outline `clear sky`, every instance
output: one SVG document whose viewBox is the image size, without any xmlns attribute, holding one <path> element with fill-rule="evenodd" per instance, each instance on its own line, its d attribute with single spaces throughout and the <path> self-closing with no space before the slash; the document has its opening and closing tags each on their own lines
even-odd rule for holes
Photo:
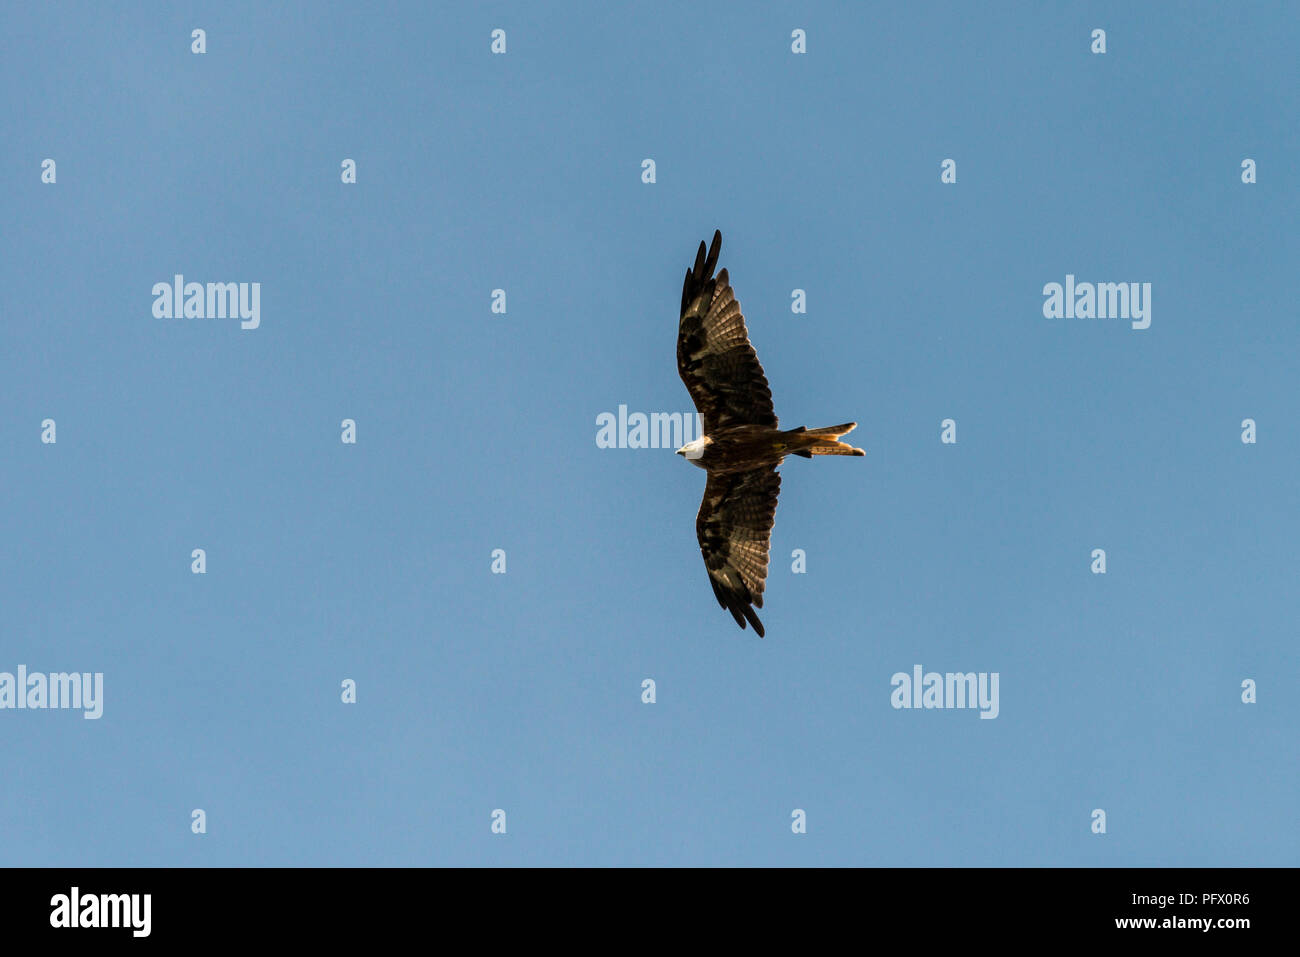
<svg viewBox="0 0 1300 957">
<path fill-rule="evenodd" d="M 1294 4 L 661 4 L 6 5 L 0 34 L 0 242 L 0 672 L 103 672 L 103 717 L 66 710 L 0 710 L 0 863 L 27 865 L 847 865 L 1288 865 L 1300 860 L 1297 433 L 1300 17 Z M 601 412 L 690 410 L 673 360 L 682 273 L 714 228 L 785 427 L 854 421 L 866 457 L 786 462 L 760 641 L 715 604 L 693 532 L 705 475 L 666 449 L 598 449 Z M 923 670 L 999 674 L 998 717 L 967 709 L 894 709 L 892 676 Z M 1044 287 L 1075 281 L 1151 283 L 1149 329 L 1122 319 L 1044 318 Z M 260 283 L 259 328 L 231 319 L 155 318 L 153 286 L 186 281 Z"/>
</svg>

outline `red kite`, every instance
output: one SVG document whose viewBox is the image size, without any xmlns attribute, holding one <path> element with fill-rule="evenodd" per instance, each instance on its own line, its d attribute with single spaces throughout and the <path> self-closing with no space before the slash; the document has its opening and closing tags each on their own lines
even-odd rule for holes
<svg viewBox="0 0 1300 957">
<path fill-rule="evenodd" d="M 761 608 L 769 560 L 770 538 L 781 480 L 776 470 L 788 453 L 811 459 L 815 455 L 864 456 L 864 451 L 837 440 L 855 428 L 856 422 L 818 429 L 780 430 L 766 377 L 756 355 L 725 268 L 714 277 L 721 242 L 720 231 L 716 231 L 709 249 L 701 241 L 693 268 L 687 270 L 683 288 L 677 350 L 678 370 L 703 421 L 702 437 L 676 451 L 709 473 L 697 521 L 697 536 L 716 598 L 744 630 L 747 620 L 761 638 L 766 632 L 753 607 Z"/>
</svg>

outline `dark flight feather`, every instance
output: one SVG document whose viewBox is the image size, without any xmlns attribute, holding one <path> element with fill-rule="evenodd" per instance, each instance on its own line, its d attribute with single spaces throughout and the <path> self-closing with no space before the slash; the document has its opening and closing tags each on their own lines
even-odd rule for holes
<svg viewBox="0 0 1300 957">
<path fill-rule="evenodd" d="M 762 607 L 768 567 L 770 539 L 781 481 L 773 466 L 744 472 L 709 476 L 697 519 L 697 536 L 715 596 L 722 607 L 728 610 L 742 630 L 748 621 L 761 638 L 766 631 L 751 606 Z"/>
<path fill-rule="evenodd" d="M 730 286 L 726 268 L 714 277 L 721 241 L 720 230 L 715 232 L 709 251 L 701 241 L 693 269 L 687 271 L 684 282 L 677 349 L 678 371 L 703 421 L 704 433 L 734 425 L 762 425 L 778 428 L 768 382 L 750 340 L 741 309 Z"/>
</svg>

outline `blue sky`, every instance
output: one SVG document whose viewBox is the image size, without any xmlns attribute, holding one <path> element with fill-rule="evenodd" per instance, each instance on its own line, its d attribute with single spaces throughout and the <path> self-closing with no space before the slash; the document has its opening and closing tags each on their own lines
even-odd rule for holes
<svg viewBox="0 0 1300 957">
<path fill-rule="evenodd" d="M 0 333 L 0 670 L 103 672 L 104 714 L 0 709 L 0 863 L 22 865 L 1288 865 L 1299 858 L 1296 461 L 1298 15 L 1291 4 L 868 4 L 407 5 L 363 12 L 346 5 L 10 6 L 0 36 L 4 315 Z M 786 462 L 760 641 L 715 605 L 693 533 L 705 476 L 665 449 L 597 449 L 600 412 L 689 410 L 673 361 L 681 275 L 714 228 L 785 426 L 856 422 L 866 458 Z M 260 282 L 262 322 L 154 318 L 152 287 L 179 272 L 195 282 Z M 1082 281 L 1152 283 L 1152 322 L 1043 318 L 1043 287 L 1070 274 Z M 1000 711 L 893 709 L 890 677 L 923 669 L 1000 674 Z M 1089 53 L 1093 28 L 1106 29 L 1107 53 Z M 192 549 L 206 550 L 207 574 L 190 573 Z M 507 53 L 489 52 L 492 29 L 506 30 Z M 1090 572 L 1092 549 L 1106 549 L 1106 575 Z M 1258 183 L 1241 183 L 1242 159 L 1257 161 Z M 808 313 L 791 314 L 794 288 L 807 290 Z M 192 29 L 206 30 L 207 53 L 190 53 Z M 339 182 L 344 158 L 357 162 L 356 185 Z"/>
</svg>

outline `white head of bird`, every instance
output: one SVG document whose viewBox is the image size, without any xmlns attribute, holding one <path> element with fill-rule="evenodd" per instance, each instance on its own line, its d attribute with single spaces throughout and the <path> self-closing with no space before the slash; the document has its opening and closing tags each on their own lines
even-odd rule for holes
<svg viewBox="0 0 1300 957">
<path fill-rule="evenodd" d="M 707 437 L 700 437 L 678 449 L 676 454 L 682 455 L 689 461 L 702 468 L 705 467 L 701 461 L 707 442 Z"/>
</svg>

